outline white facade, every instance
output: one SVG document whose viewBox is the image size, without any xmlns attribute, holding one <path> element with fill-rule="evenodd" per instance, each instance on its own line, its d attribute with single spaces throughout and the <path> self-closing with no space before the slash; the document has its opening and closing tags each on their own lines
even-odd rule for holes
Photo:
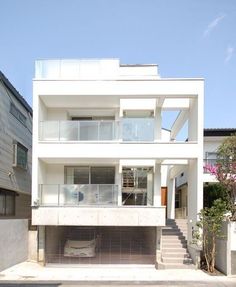
<svg viewBox="0 0 236 287">
<path fill-rule="evenodd" d="M 162 187 L 168 187 L 168 198 L 167 217 L 172 218 L 174 213 L 173 202 L 175 190 L 174 179 L 182 168 L 188 169 L 189 183 L 188 213 L 189 217 L 189 240 L 191 240 L 191 228 L 197 220 L 197 214 L 202 207 L 203 129 L 203 105 L 204 83 L 202 79 L 160 79 L 157 65 L 120 65 L 117 59 L 101 59 L 99 60 L 61 60 L 37 61 L 35 77 L 33 81 L 33 103 L 34 115 L 33 146 L 32 223 L 41 226 L 101 226 L 160 227 L 165 225 L 165 208 L 162 204 Z M 162 115 L 164 111 L 179 111 L 169 132 L 163 129 Z M 186 121 L 188 125 L 188 142 L 175 140 Z M 109 176 L 103 178 L 105 171 Z"/>
</svg>

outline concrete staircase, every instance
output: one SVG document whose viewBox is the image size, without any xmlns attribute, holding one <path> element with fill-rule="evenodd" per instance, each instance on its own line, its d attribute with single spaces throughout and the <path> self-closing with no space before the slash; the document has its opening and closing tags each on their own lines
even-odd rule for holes
<svg viewBox="0 0 236 287">
<path fill-rule="evenodd" d="M 162 258 L 158 265 L 158 268 L 163 269 L 195 269 L 193 262 L 187 250 L 187 220 L 183 219 L 172 220 L 168 219 L 166 225 L 162 230 Z"/>
</svg>

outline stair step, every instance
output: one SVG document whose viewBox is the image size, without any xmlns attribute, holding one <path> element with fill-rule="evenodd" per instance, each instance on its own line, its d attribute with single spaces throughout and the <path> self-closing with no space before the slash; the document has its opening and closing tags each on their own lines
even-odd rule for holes
<svg viewBox="0 0 236 287">
<path fill-rule="evenodd" d="M 181 234 L 177 235 L 169 234 L 166 235 L 165 233 L 162 237 L 165 239 L 175 239 L 175 238 L 179 240 L 180 240 L 184 239 L 185 241 L 185 236 Z"/>
<path fill-rule="evenodd" d="M 182 264 L 180 263 L 185 264 L 192 264 L 193 262 L 191 258 L 176 258 L 166 257 L 162 257 L 163 264 L 164 263 L 170 263 L 177 264 L 175 263 L 179 264 L 177 263 Z"/>
<path fill-rule="evenodd" d="M 162 254 L 164 259 L 165 258 L 179 258 L 183 259 L 187 258 L 191 258 L 189 254 L 185 252 L 164 252 Z"/>
<path fill-rule="evenodd" d="M 160 262 L 162 263 L 158 263 L 158 268 L 161 269 L 195 269 L 195 266 L 192 264 L 180 264 L 166 263 Z"/>
<path fill-rule="evenodd" d="M 167 219 L 167 226 L 162 229 L 162 262 L 158 263 L 158 267 L 165 269 L 195 269 L 195 266 L 192 264 L 193 262 L 187 250 L 187 220 L 171 220 Z"/>
<path fill-rule="evenodd" d="M 162 241 L 162 245 L 165 244 L 163 245 L 167 244 L 171 245 L 172 243 L 172 245 L 176 244 L 181 245 L 179 244 L 184 245 L 188 244 L 187 243 L 187 241 L 185 240 L 179 240 L 175 239 L 177 240 L 164 240 Z"/>
<path fill-rule="evenodd" d="M 174 247 L 166 247 L 168 248 L 163 247 L 162 250 L 162 251 L 164 254 L 168 253 L 172 254 L 170 253 L 183 253 L 183 254 L 187 252 L 187 249 L 183 247 L 176 247 L 178 248 Z"/>
</svg>

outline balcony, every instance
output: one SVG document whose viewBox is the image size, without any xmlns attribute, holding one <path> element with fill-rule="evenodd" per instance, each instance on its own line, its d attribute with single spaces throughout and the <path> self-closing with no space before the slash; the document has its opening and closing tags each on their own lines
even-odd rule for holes
<svg viewBox="0 0 236 287">
<path fill-rule="evenodd" d="M 120 139 L 125 142 L 134 141 L 140 142 L 145 141 L 154 141 L 154 118 L 125 118 L 121 121 L 109 120 L 111 121 L 103 120 L 97 121 L 93 120 L 87 121 L 44 121 L 40 122 L 39 140 L 44 141 L 60 141 L 64 142 L 71 141 L 119 141 Z"/>
<path fill-rule="evenodd" d="M 106 205 L 111 206 L 116 206 L 118 202 L 118 185 L 110 184 L 39 184 L 40 199 L 39 204 L 41 206 L 102 206 Z"/>
<path fill-rule="evenodd" d="M 40 123 L 40 135 L 39 139 L 42 141 L 109 141 L 118 140 L 118 121 L 44 121 Z"/>
</svg>

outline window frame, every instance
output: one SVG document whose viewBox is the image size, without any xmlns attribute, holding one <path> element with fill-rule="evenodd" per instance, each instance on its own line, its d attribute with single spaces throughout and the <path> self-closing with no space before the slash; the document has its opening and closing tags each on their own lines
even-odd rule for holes
<svg viewBox="0 0 236 287">
<path fill-rule="evenodd" d="M 115 172 L 115 166 L 65 166 L 64 169 L 64 180 L 65 184 L 89 184 L 87 185 L 94 184 L 107 184 L 112 185 L 110 184 L 115 184 L 116 179 Z M 92 170 L 97 168 L 108 168 L 112 169 L 114 174 L 113 183 L 93 183 L 92 180 Z M 68 168 L 74 168 L 72 169 L 81 168 L 81 169 L 83 168 L 88 170 L 88 181 L 87 183 L 68 183 L 70 180 L 68 180 Z M 74 173 L 73 175 L 73 182 L 74 182 L 75 176 L 74 178 Z"/>
<path fill-rule="evenodd" d="M 26 127 L 27 118 L 16 106 L 12 101 L 10 104 L 10 112 L 22 125 Z"/>
<path fill-rule="evenodd" d="M 15 216 L 16 212 L 16 193 L 12 191 L 10 191 L 3 189 L 0 188 L 0 200 L 3 199 L 3 205 L 2 203 L 3 209 L 3 213 L 0 209 L 0 217 L 13 216 Z M 11 212 L 8 211 L 9 207 L 11 207 Z M 10 199 L 11 199 L 11 201 L 7 201 Z M 9 206 L 7 206 L 8 204 Z M 10 202 L 10 205 L 9 204 Z"/>
<path fill-rule="evenodd" d="M 18 142 L 13 142 L 13 167 L 22 168 L 20 169 L 27 170 L 28 166 L 28 150 L 25 146 Z M 25 160 L 24 158 L 25 163 L 23 164 L 21 164 L 21 161 L 19 159 L 19 153 L 21 152 L 25 152 Z M 21 149 L 21 151 L 18 150 Z"/>
</svg>

